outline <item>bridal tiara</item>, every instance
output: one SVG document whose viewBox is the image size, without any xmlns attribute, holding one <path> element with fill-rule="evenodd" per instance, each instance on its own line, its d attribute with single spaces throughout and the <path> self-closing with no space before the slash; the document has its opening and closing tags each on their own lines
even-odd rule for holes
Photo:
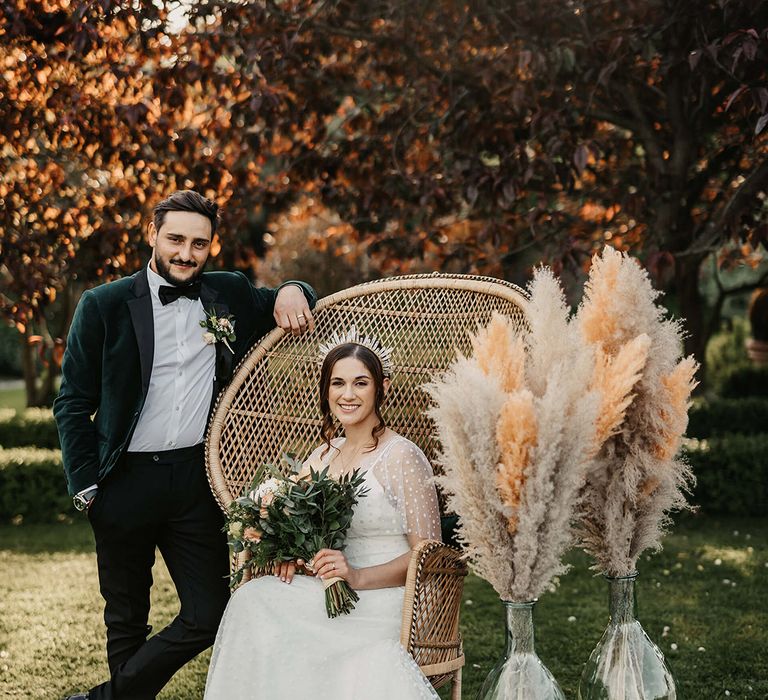
<svg viewBox="0 0 768 700">
<path fill-rule="evenodd" d="M 322 363 L 331 350 L 341 345 L 350 343 L 360 345 L 367 348 L 377 356 L 382 366 L 383 374 L 387 377 L 391 376 L 393 367 L 391 358 L 392 350 L 384 346 L 378 339 L 373 336 L 366 336 L 359 333 L 353 324 L 345 333 L 338 332 L 330 337 L 327 343 L 321 343 L 319 347 L 319 361 Z"/>
</svg>

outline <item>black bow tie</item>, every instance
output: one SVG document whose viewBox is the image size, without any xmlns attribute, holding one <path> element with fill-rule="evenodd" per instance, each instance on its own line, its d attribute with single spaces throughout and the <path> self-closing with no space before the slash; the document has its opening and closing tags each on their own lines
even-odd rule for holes
<svg viewBox="0 0 768 700">
<path fill-rule="evenodd" d="M 162 305 L 166 305 L 176 300 L 181 297 L 186 297 L 192 300 L 198 299 L 200 295 L 201 282 L 198 281 L 186 286 L 175 286 L 161 285 L 159 288 L 159 297 Z"/>
</svg>

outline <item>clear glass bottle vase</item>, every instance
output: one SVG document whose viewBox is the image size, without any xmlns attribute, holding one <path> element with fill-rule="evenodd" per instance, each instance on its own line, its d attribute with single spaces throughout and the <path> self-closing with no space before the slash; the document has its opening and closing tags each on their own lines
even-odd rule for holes
<svg viewBox="0 0 768 700">
<path fill-rule="evenodd" d="M 580 679 L 577 696 L 578 700 L 677 700 L 675 683 L 661 651 L 650 639 L 635 616 L 635 583 L 637 573 L 622 577 L 608 577 L 610 622 L 601 639 L 591 654 Z"/>
<path fill-rule="evenodd" d="M 536 654 L 534 648 L 533 608 L 536 601 L 518 603 L 502 600 L 506 614 L 506 648 L 503 656 L 487 677 L 478 695 L 478 700 L 565 700 L 565 696 L 555 679 Z"/>
</svg>

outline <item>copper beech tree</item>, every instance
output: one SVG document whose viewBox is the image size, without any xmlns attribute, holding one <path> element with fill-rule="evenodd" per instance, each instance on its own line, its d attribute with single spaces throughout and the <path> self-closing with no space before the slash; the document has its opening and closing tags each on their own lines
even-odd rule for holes
<svg viewBox="0 0 768 700">
<path fill-rule="evenodd" d="M 280 143 L 280 152 L 270 151 L 274 174 L 270 188 L 276 198 L 289 189 L 311 188 L 361 234 L 389 251 L 394 268 L 406 268 L 414 257 L 430 255 L 442 268 L 517 276 L 521 266 L 543 257 L 562 270 L 585 268 L 590 254 L 606 240 L 636 254 L 674 298 L 688 330 L 687 349 L 703 361 L 706 341 L 719 322 L 719 307 L 730 290 L 721 287 L 719 301 L 708 318 L 700 288 L 701 267 L 716 254 L 720 265 L 760 262 L 768 235 L 768 3 L 764 0 L 524 0 L 332 2 L 201 3 L 196 12 L 209 21 L 209 42 L 228 62 L 231 78 L 252 93 L 237 115 L 254 134 L 255 146 Z"/>
<path fill-rule="evenodd" d="M 177 60 L 191 61 L 192 44 L 183 60 L 178 36 L 165 30 L 169 7 L 156 2 L 115 3 L 47 0 L 23 2 L 0 2 L 0 166 L 3 175 L 0 184 L 0 309 L 5 319 L 15 325 L 20 334 L 28 405 L 41 405 L 51 401 L 66 332 L 82 289 L 135 270 L 142 259 L 143 224 L 152 204 L 171 190 L 194 186 L 223 202 L 233 194 L 230 185 L 240 155 L 212 145 L 231 127 L 226 108 L 206 99 L 200 83 L 179 84 L 175 76 Z M 226 90 L 215 95 L 220 102 Z"/>
<path fill-rule="evenodd" d="M 717 255 L 722 266 L 758 261 L 767 231 L 768 0 L 476 0 L 470 4 L 451 0 L 195 2 L 0 1 L 0 164 L 1 312 L 26 335 L 25 349 L 55 348 L 54 339 L 63 336 L 80 288 L 132 270 L 140 263 L 141 225 L 155 199 L 176 188 L 193 186 L 224 203 L 227 235 L 220 258 L 229 266 L 246 264 L 264 249 L 263 233 L 301 200 L 327 208 L 377 260 L 383 273 L 407 271 L 416 264 L 461 272 L 477 271 L 519 280 L 541 258 L 564 273 L 578 273 L 606 240 L 637 255 L 676 301 L 689 331 L 687 350 L 703 361 L 705 342 L 718 322 L 718 306 L 707 316 L 699 285 L 702 266 Z M 187 27 L 169 27 L 169 9 L 187 7 Z"/>
</svg>

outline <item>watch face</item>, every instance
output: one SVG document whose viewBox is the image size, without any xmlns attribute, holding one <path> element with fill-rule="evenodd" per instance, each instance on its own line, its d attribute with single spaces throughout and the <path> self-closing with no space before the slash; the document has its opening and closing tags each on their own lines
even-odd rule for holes
<svg viewBox="0 0 768 700">
<path fill-rule="evenodd" d="M 79 511 L 84 511 L 87 506 L 87 502 L 81 495 L 76 495 L 73 499 L 73 503 L 75 508 Z"/>
</svg>

